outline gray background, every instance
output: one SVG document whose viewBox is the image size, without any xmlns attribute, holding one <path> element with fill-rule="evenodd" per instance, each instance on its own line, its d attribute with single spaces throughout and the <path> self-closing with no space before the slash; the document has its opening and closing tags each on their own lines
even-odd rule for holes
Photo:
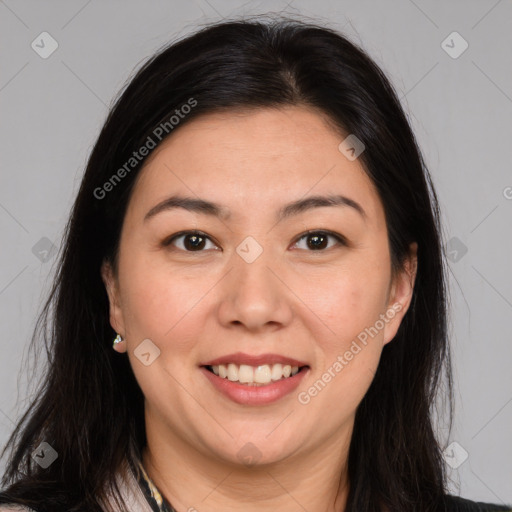
<svg viewBox="0 0 512 512">
<path fill-rule="evenodd" d="M 444 234 L 449 259 L 451 295 L 451 329 L 456 385 L 456 411 L 454 431 L 444 444 L 459 443 L 446 454 L 453 466 L 461 462 L 465 450 L 469 456 L 457 469 L 451 469 L 452 492 L 476 500 L 512 503 L 512 341 L 510 331 L 512 315 L 512 229 L 512 175 L 510 167 L 512 84 L 510 65 L 512 3 L 508 0 L 432 2 L 417 0 L 250 2 L 232 0 L 158 1 L 0 1 L 0 67 L 1 143 L 0 232 L 1 237 L 0 282 L 1 367 L 0 372 L 0 440 L 2 446 L 39 382 L 28 383 L 27 349 L 37 313 L 50 283 L 57 247 L 88 156 L 106 114 L 110 101 L 140 62 L 169 40 L 186 35 L 201 24 L 242 15 L 281 12 L 309 17 L 343 32 L 366 49 L 388 75 L 396 87 L 430 168 L 443 210 Z M 470 45 L 458 58 L 452 58 L 441 45 L 454 30 Z M 56 51 L 44 60 L 31 47 L 32 41 L 42 46 L 40 35 L 45 30 L 59 43 Z M 452 52 L 461 49 L 462 40 L 447 40 Z"/>
</svg>

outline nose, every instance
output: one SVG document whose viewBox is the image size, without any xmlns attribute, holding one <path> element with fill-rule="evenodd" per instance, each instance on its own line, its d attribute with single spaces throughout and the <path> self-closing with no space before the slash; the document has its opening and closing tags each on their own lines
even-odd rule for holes
<svg viewBox="0 0 512 512">
<path fill-rule="evenodd" d="M 292 304 L 291 302 L 293 295 L 286 285 L 275 259 L 265 251 L 254 261 L 248 262 L 238 255 L 234 253 L 231 270 L 222 282 L 221 299 L 218 310 L 219 320 L 224 326 L 229 327 L 235 325 L 243 326 L 247 331 L 260 332 L 266 330 L 277 330 L 289 324 L 293 315 Z"/>
</svg>

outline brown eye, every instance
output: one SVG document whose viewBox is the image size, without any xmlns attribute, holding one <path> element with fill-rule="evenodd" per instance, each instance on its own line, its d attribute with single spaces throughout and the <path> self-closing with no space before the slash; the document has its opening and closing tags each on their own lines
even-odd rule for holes
<svg viewBox="0 0 512 512">
<path fill-rule="evenodd" d="M 338 245 L 346 245 L 344 238 L 340 235 L 331 232 L 321 231 L 311 231 L 300 237 L 296 245 L 302 240 L 306 240 L 306 250 L 317 251 L 321 251 L 327 248 L 331 248 L 333 245 L 329 246 L 329 239 L 335 239 Z"/>
<path fill-rule="evenodd" d="M 184 240 L 184 245 L 187 250 L 200 250 L 204 248 L 205 244 L 205 238 L 198 235 L 192 234 L 194 235 L 185 235 Z"/>
<path fill-rule="evenodd" d="M 173 245 L 178 248 L 184 251 L 189 252 L 204 252 L 205 247 L 209 241 L 211 243 L 210 238 L 202 233 L 198 232 L 189 231 L 187 232 L 183 232 L 179 234 L 174 236 L 163 244 L 166 246 Z M 213 243 L 212 244 L 213 247 L 217 247 Z"/>
</svg>

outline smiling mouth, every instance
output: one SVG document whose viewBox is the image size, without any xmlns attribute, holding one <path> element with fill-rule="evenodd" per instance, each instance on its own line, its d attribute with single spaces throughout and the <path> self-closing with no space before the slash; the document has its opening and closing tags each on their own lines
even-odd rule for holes
<svg viewBox="0 0 512 512">
<path fill-rule="evenodd" d="M 205 365 L 204 368 L 222 379 L 226 379 L 232 382 L 249 386 L 265 386 L 269 384 L 290 378 L 307 369 L 310 366 L 294 366 L 277 363 L 254 366 L 230 363 L 229 364 L 211 365 Z"/>
</svg>

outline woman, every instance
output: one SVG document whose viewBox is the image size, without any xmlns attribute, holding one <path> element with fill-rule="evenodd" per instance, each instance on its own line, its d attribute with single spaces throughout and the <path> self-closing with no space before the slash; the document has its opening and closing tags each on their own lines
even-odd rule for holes
<svg viewBox="0 0 512 512">
<path fill-rule="evenodd" d="M 13 448 L 0 501 L 39 511 L 216 511 L 220 510 L 401 511 L 507 510 L 511 507 L 477 503 L 447 495 L 444 463 L 430 415 L 444 364 L 451 399 L 451 378 L 446 326 L 445 284 L 437 199 L 413 135 L 395 94 L 384 74 L 363 51 L 332 30 L 285 20 L 281 22 L 230 22 L 208 27 L 162 50 L 141 68 L 115 104 L 94 147 L 70 218 L 56 282 L 39 323 L 43 327 L 52 307 L 53 320 L 46 341 L 50 358 L 46 383 L 7 444 Z"/>
</svg>

